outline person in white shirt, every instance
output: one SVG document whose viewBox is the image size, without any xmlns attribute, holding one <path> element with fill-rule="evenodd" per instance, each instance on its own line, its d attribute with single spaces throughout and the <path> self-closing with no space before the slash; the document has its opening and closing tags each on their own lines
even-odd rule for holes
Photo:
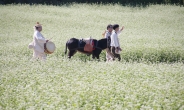
<svg viewBox="0 0 184 110">
<path fill-rule="evenodd" d="M 106 50 L 106 61 L 111 61 L 109 60 L 113 59 L 113 56 L 110 50 L 110 46 L 111 38 L 110 37 L 112 33 L 113 29 L 111 24 L 110 23 L 107 27 L 107 31 L 106 29 L 105 32 L 101 35 L 108 40 L 107 43 L 108 41 L 107 46 L 108 48 Z"/>
<path fill-rule="evenodd" d="M 37 22 L 37 23 L 34 27 L 34 29 L 33 42 L 32 41 L 33 45 L 33 59 L 37 59 L 37 58 L 42 60 L 46 60 L 46 55 L 44 51 L 44 45 L 47 41 L 48 42 L 48 40 L 46 40 L 44 36 L 40 33 L 42 30 L 42 25 Z"/>
<path fill-rule="evenodd" d="M 119 51 L 123 51 L 122 50 L 120 47 L 119 40 L 118 36 L 124 28 L 124 25 L 119 31 L 119 25 L 118 24 L 114 24 L 113 26 L 113 30 L 114 30 L 112 33 L 111 38 L 111 42 L 110 47 L 111 45 L 111 51 L 115 58 L 118 58 L 119 62 L 121 59 L 121 55 L 120 57 Z"/>
</svg>

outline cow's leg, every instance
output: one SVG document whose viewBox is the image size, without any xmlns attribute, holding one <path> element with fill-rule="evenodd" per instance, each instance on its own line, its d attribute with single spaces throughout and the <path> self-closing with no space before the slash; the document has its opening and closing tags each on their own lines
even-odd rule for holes
<svg viewBox="0 0 184 110">
<path fill-rule="evenodd" d="M 97 59 L 97 61 L 100 61 L 99 54 L 95 54 L 95 56 Z"/>
<path fill-rule="evenodd" d="M 92 58 L 94 61 L 95 57 L 95 50 L 93 50 L 92 54 Z"/>
<path fill-rule="evenodd" d="M 74 50 L 70 50 L 68 53 L 68 58 L 70 58 L 78 51 Z"/>
<path fill-rule="evenodd" d="M 96 55 L 95 55 L 98 60 L 99 60 L 99 57 L 100 53 L 96 53 Z"/>
<path fill-rule="evenodd" d="M 70 54 L 70 50 L 68 53 L 68 58 L 70 59 L 71 58 Z"/>
<path fill-rule="evenodd" d="M 93 54 L 94 59 L 96 57 L 99 62 L 99 56 L 102 50 L 98 49 L 96 49 L 93 53 Z"/>
<path fill-rule="evenodd" d="M 101 52 L 96 52 L 95 57 L 96 57 L 99 62 L 100 60 L 99 56 Z"/>
<path fill-rule="evenodd" d="M 95 56 L 93 52 L 92 57 L 94 60 L 95 58 Z"/>
</svg>

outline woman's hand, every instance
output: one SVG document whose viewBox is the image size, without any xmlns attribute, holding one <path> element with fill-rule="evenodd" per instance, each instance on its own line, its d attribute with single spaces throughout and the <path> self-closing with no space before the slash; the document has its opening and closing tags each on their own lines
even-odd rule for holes
<svg viewBox="0 0 184 110">
<path fill-rule="evenodd" d="M 115 53 L 118 53 L 119 49 L 119 48 L 118 46 L 115 50 Z"/>
<path fill-rule="evenodd" d="M 124 28 L 124 26 L 121 27 L 123 28 L 119 29 L 122 31 Z"/>
<path fill-rule="evenodd" d="M 117 50 L 116 48 L 115 53 L 118 53 L 118 49 Z"/>
<path fill-rule="evenodd" d="M 104 33 L 102 33 L 103 38 L 104 36 L 105 38 L 106 29 Z"/>
</svg>

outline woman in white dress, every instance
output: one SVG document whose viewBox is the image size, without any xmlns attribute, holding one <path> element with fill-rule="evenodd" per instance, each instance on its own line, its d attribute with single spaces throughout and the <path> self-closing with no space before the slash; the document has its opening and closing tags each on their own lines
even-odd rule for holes
<svg viewBox="0 0 184 110">
<path fill-rule="evenodd" d="M 101 35 L 108 40 L 107 48 L 108 47 L 106 50 L 106 61 L 109 61 L 113 59 L 113 56 L 110 50 L 110 44 L 111 40 L 110 36 L 111 36 L 113 30 L 113 26 L 111 24 L 107 25 L 107 30 L 105 30 L 105 32 Z"/>
<path fill-rule="evenodd" d="M 34 27 L 33 41 L 32 44 L 33 48 L 32 46 L 33 50 L 33 59 L 37 59 L 46 60 L 46 55 L 44 51 L 44 43 L 48 42 L 49 41 L 45 39 L 45 38 L 41 33 L 42 29 L 42 25 L 37 22 L 37 23 Z"/>
</svg>

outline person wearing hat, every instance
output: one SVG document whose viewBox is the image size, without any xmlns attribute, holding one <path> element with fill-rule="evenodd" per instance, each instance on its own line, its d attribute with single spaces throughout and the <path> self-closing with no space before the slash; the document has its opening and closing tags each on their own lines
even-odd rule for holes
<svg viewBox="0 0 184 110">
<path fill-rule="evenodd" d="M 38 58 L 42 60 L 46 60 L 46 55 L 44 51 L 44 43 L 45 43 L 49 41 L 45 39 L 45 38 L 41 33 L 42 29 L 42 25 L 37 22 L 37 23 L 34 27 L 33 42 L 32 41 L 33 47 L 33 59 L 37 59 Z"/>
<path fill-rule="evenodd" d="M 114 30 L 112 33 L 111 38 L 111 42 L 110 47 L 111 45 L 111 51 L 115 58 L 118 58 L 119 62 L 121 60 L 121 56 L 120 56 L 119 52 L 123 50 L 120 48 L 119 40 L 118 36 L 124 28 L 124 25 L 119 31 L 119 25 L 118 24 L 114 24 L 113 26 L 113 30 Z"/>
<path fill-rule="evenodd" d="M 105 32 L 101 35 L 108 40 L 107 46 L 108 48 L 106 50 L 106 61 L 111 61 L 109 60 L 113 59 L 113 56 L 110 50 L 110 44 L 111 40 L 110 36 L 111 36 L 113 30 L 113 26 L 111 24 L 107 25 L 107 30 L 105 30 Z"/>
</svg>

